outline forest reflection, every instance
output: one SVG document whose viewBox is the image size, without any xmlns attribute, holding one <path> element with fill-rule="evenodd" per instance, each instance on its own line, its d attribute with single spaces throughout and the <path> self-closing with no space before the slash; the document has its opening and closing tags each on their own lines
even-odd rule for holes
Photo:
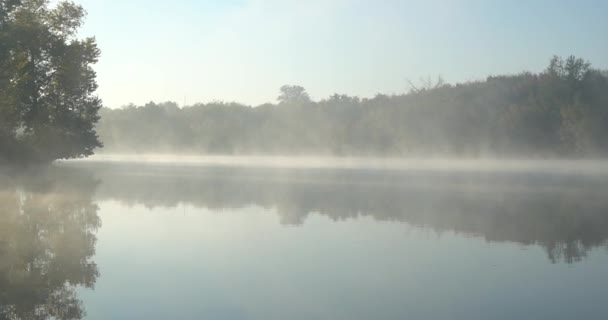
<svg viewBox="0 0 608 320">
<path fill-rule="evenodd" d="M 601 175 L 578 175 L 539 173 L 508 173 L 425 172 L 380 170 L 286 169 L 254 169 L 227 167 L 184 168 L 169 166 L 102 165 L 96 164 L 94 170 L 102 182 L 98 191 L 98 200 L 114 199 L 128 205 L 141 204 L 148 207 L 175 207 L 183 203 L 197 207 L 215 210 L 241 208 L 257 206 L 276 211 L 282 224 L 298 226 L 304 223 L 310 214 L 316 213 L 337 221 L 365 216 L 370 216 L 379 221 L 402 222 L 441 233 L 446 231 L 482 238 L 489 242 L 512 242 L 524 245 L 538 245 L 544 248 L 550 261 L 571 263 L 582 260 L 592 248 L 608 247 L 608 198 L 604 196 L 608 186 L 608 177 Z"/>
<path fill-rule="evenodd" d="M 77 287 L 93 288 L 99 273 L 97 267 L 92 259 L 95 253 L 96 232 L 100 225 L 97 206 L 93 201 L 96 184 L 91 175 L 79 170 L 55 168 L 34 170 L 24 173 L 0 173 L 0 319 L 82 319 L 85 315 L 85 311 L 77 293 Z"/>
</svg>

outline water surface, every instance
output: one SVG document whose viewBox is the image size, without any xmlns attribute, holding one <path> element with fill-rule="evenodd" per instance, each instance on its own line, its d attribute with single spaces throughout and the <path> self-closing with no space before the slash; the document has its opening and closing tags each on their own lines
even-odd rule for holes
<svg viewBox="0 0 608 320">
<path fill-rule="evenodd" d="M 608 175 L 601 170 L 578 170 L 570 163 L 557 171 L 530 167 L 514 170 L 477 170 L 472 166 L 447 171 L 434 168 L 382 168 L 314 166 L 261 166 L 200 164 L 178 165 L 108 161 L 63 163 L 48 169 L 1 173 L 0 192 L 0 317 L 43 319 L 501 319 L 607 319 L 608 309 L 604 299 L 608 294 Z"/>
</svg>

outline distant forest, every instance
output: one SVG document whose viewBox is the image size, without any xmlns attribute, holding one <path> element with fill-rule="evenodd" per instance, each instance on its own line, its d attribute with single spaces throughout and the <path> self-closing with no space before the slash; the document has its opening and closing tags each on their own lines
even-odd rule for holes
<svg viewBox="0 0 608 320">
<path fill-rule="evenodd" d="M 608 71 L 593 69 L 587 61 L 572 56 L 565 59 L 554 57 L 544 71 L 538 74 L 526 72 L 517 75 L 491 76 L 485 80 L 451 85 L 440 81 L 423 83 L 419 86 L 412 85 L 408 93 L 396 95 L 379 94 L 372 98 L 365 98 L 336 94 L 319 101 L 313 101 L 302 86 L 282 86 L 277 104 L 266 104 L 254 107 L 236 103 L 215 102 L 179 108 L 175 102 L 149 103 L 143 106 L 130 105 L 119 109 L 102 108 L 97 131 L 107 153 L 134 152 L 153 152 L 229 154 L 301 154 L 369 156 L 374 155 L 406 156 L 411 155 L 505 156 L 574 157 L 594 157 L 608 155 Z"/>
</svg>

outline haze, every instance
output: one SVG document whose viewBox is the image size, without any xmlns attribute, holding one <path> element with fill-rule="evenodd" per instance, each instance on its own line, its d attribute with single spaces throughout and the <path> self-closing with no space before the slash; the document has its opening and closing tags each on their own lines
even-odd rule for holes
<svg viewBox="0 0 608 320">
<path fill-rule="evenodd" d="M 0 0 L 0 319 L 75 320 L 189 319 L 248 320 L 397 320 L 408 319 L 459 320 L 608 320 L 608 101 L 608 1 L 484 1 L 242 0 L 220 1 L 66 0 Z"/>
</svg>

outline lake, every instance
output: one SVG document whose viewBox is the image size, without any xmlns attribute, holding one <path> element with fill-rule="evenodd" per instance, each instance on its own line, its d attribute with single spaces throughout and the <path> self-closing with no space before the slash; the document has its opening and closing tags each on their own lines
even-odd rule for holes
<svg viewBox="0 0 608 320">
<path fill-rule="evenodd" d="M 479 170 L 476 164 L 440 170 L 440 166 L 288 166 L 190 162 L 181 166 L 172 162 L 98 161 L 63 162 L 54 166 L 18 172 L 0 171 L 0 319 L 441 319 L 608 319 L 608 171 L 601 165 L 592 170 L 584 163 L 520 166 Z"/>
</svg>

